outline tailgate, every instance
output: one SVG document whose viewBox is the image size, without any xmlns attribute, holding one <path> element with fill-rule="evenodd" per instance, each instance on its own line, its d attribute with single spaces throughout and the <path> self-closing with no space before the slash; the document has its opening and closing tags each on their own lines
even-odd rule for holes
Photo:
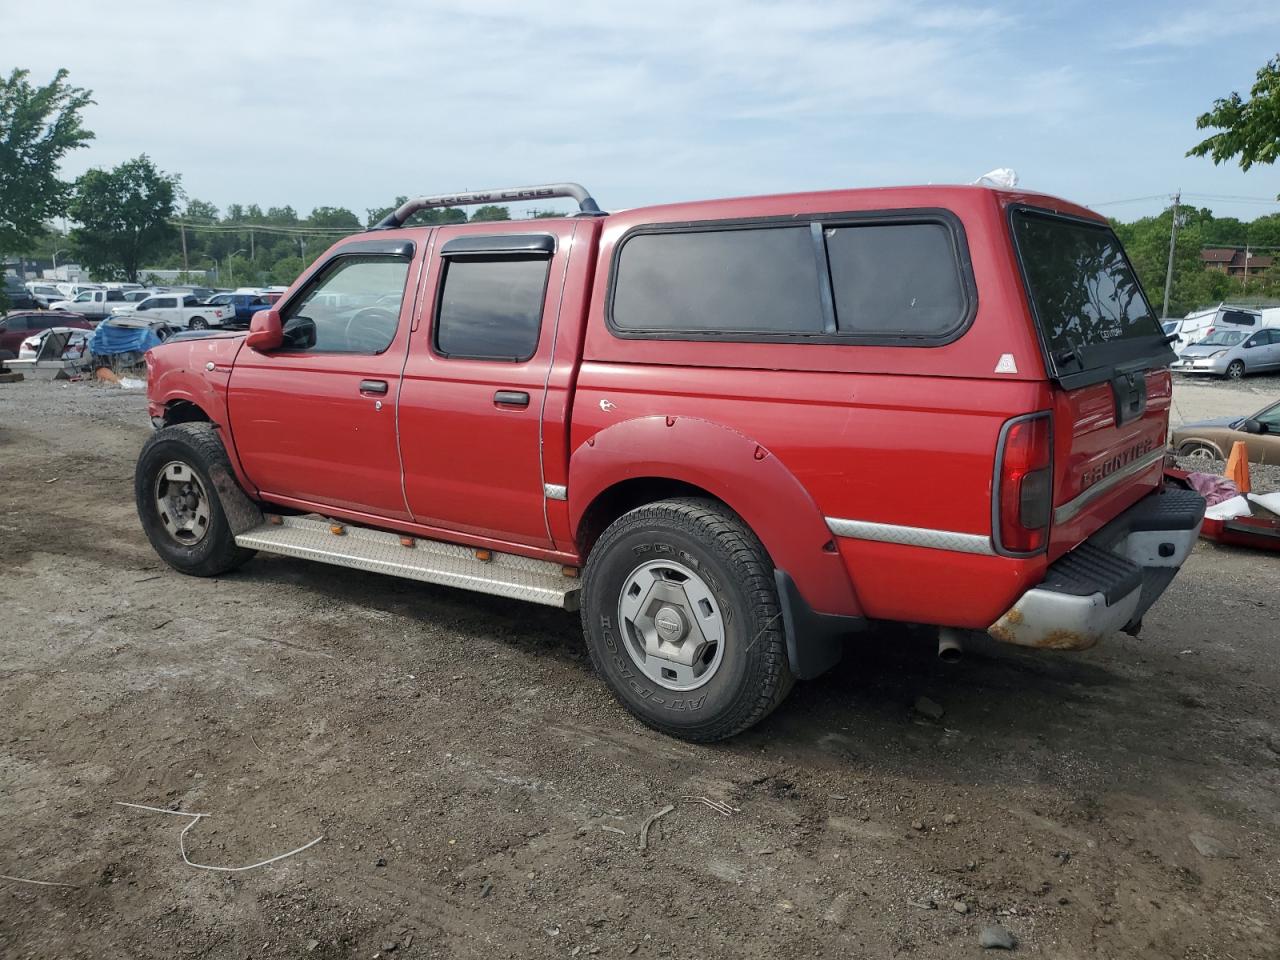
<svg viewBox="0 0 1280 960">
<path fill-rule="evenodd" d="M 1175 357 L 1119 241 L 1105 221 L 1087 219 L 1016 204 L 1009 209 L 1012 234 L 1022 271 L 1031 314 L 1038 330 L 1053 394 L 1054 454 L 1054 505 L 1049 550 L 1050 560 L 1071 549 L 1159 485 L 1171 397 L 1171 379 L 1167 367 Z"/>
<path fill-rule="evenodd" d="M 1071 549 L 1161 484 L 1171 394 L 1171 379 L 1167 369 L 1135 373 L 1134 395 L 1144 391 L 1144 399 L 1131 399 L 1142 406 L 1129 417 L 1117 416 L 1116 390 L 1109 381 L 1071 390 L 1054 389 L 1055 448 L 1053 525 L 1049 549 L 1050 560 Z"/>
</svg>

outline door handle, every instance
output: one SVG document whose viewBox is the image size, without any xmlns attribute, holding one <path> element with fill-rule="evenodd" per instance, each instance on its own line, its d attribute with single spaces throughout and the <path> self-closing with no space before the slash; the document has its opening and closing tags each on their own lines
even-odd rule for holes
<svg viewBox="0 0 1280 960">
<path fill-rule="evenodd" d="M 359 389 L 361 393 L 368 393 L 384 395 L 388 393 L 388 383 L 384 380 L 377 380 L 367 379 L 361 381 Z"/>
<path fill-rule="evenodd" d="M 530 394 L 524 391 L 500 390 L 494 393 L 494 403 L 499 406 L 516 407 L 528 407 L 530 400 Z"/>
</svg>

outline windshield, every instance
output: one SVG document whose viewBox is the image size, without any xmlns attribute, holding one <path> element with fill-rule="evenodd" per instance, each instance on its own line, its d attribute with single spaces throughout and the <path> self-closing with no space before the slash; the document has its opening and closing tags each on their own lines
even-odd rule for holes
<svg viewBox="0 0 1280 960">
<path fill-rule="evenodd" d="M 1108 226 L 1025 209 L 1014 211 L 1012 225 L 1033 311 L 1047 346 L 1052 368 L 1059 375 L 1103 366 L 1122 358 L 1166 353 L 1162 331 L 1118 239 Z M 1160 355 L 1158 363 L 1167 363 L 1173 357 Z"/>
<path fill-rule="evenodd" d="M 1199 342 L 1201 346 L 1232 346 L 1241 342 L 1245 336 L 1245 332 L 1231 331 L 1218 331 L 1209 335 Z"/>
</svg>

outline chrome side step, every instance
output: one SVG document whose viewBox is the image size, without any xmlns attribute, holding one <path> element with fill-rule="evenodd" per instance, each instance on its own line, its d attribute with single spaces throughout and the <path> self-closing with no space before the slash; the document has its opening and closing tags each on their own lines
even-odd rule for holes
<svg viewBox="0 0 1280 960">
<path fill-rule="evenodd" d="M 510 598 L 574 610 L 578 609 L 580 584 L 574 568 L 565 568 L 551 562 L 370 529 L 314 517 L 284 517 L 269 515 L 266 522 L 235 536 L 237 546 Z"/>
</svg>

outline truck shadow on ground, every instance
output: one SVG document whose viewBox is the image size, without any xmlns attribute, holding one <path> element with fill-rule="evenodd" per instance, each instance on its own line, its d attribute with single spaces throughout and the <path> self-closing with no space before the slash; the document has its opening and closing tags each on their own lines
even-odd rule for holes
<svg viewBox="0 0 1280 960">
<path fill-rule="evenodd" d="M 1258 760 L 1259 743 L 1234 735 L 1232 713 L 1248 710 L 1243 705 L 1211 701 L 1186 691 L 1187 672 L 1194 684 L 1196 666 L 1182 661 L 1178 675 L 1161 668 L 1160 658 L 1174 655 L 1120 636 L 1084 654 L 1026 651 L 998 643 L 980 634 L 970 635 L 964 661 L 952 666 L 936 659 L 936 635 L 928 629 L 886 624 L 850 638 L 843 661 L 825 676 L 798 685 L 778 710 L 757 727 L 713 751 L 783 750 L 818 766 L 886 766 L 926 780 L 1036 782 L 1076 790 L 1111 787 L 1157 792 L 1171 780 L 1191 780 L 1224 763 L 1250 765 Z M 440 630 L 461 632 L 483 643 L 513 646 L 522 656 L 552 660 L 572 671 L 565 683 L 595 682 L 576 613 L 283 558 L 256 559 L 240 574 L 273 589 L 305 590 L 335 603 L 421 624 L 424 639 Z M 639 741 L 662 736 L 644 728 L 617 708 L 616 719 Z M 1188 742 L 1199 743 L 1199 751 L 1187 751 Z"/>
</svg>

